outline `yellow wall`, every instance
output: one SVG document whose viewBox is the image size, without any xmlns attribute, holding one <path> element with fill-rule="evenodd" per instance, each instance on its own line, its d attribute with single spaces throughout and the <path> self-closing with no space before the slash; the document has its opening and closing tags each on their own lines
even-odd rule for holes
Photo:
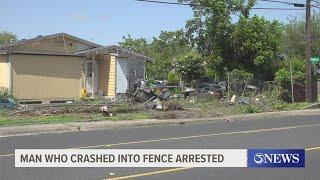
<svg viewBox="0 0 320 180">
<path fill-rule="evenodd" d="M 81 51 L 89 49 L 93 47 L 76 40 L 69 38 L 65 37 L 64 40 L 62 36 L 58 36 L 60 37 L 48 38 L 50 39 L 45 39 L 35 42 L 24 44 L 18 45 L 18 46 L 14 48 L 14 50 L 21 51 L 35 51 L 40 52 L 38 51 L 51 52 L 67 53 L 72 54 L 75 52 Z"/>
<path fill-rule="evenodd" d="M 0 54 L 0 87 L 10 88 L 9 87 L 9 66 L 7 62 L 6 61 L 5 56 L 1 56 Z"/>
<path fill-rule="evenodd" d="M 109 67 L 108 63 L 110 60 L 110 56 L 108 55 L 104 55 L 99 58 L 101 59 L 98 59 L 99 65 L 99 89 L 103 91 L 105 95 L 107 95 L 108 87 L 109 72 L 108 71 L 110 67 Z"/>
<path fill-rule="evenodd" d="M 16 55 L 18 54 L 12 56 L 13 80 L 13 95 L 19 99 L 46 99 L 69 98 L 80 98 L 80 84 L 82 64 L 82 57 L 60 56 L 30 55 Z"/>
<path fill-rule="evenodd" d="M 116 80 L 116 57 L 113 55 L 110 56 L 110 61 L 107 61 L 108 70 L 108 74 L 107 89 L 107 96 L 110 97 L 115 97 L 116 93 L 115 90 L 116 82 L 115 78 Z"/>
</svg>

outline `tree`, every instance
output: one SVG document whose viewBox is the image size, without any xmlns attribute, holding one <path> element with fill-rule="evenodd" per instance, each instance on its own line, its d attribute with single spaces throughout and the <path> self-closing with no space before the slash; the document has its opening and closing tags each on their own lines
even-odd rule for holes
<svg viewBox="0 0 320 180">
<path fill-rule="evenodd" d="M 150 45 L 151 47 L 152 54 L 155 59 L 154 63 L 149 65 L 148 70 L 151 74 L 155 75 L 154 78 L 161 79 L 166 79 L 168 74 L 172 69 L 173 62 L 174 58 L 180 55 L 190 51 L 191 49 L 188 41 L 183 30 L 178 30 L 176 31 L 162 31 L 159 36 L 160 37 L 154 37 L 153 40 Z"/>
<path fill-rule="evenodd" d="M 286 25 L 285 24 L 284 31 L 284 37 L 283 46 L 284 50 L 288 57 L 293 58 L 304 58 L 305 56 L 305 47 L 306 43 L 305 38 L 305 18 L 303 17 L 292 17 Z M 312 43 L 312 55 L 320 55 L 320 13 L 314 13 L 312 21 L 312 29 L 313 33 L 312 38 L 313 42 Z"/>
<path fill-rule="evenodd" d="M 186 27 L 187 36 L 193 46 L 200 53 L 207 59 L 210 70 L 206 70 L 212 74 L 212 72 L 222 75 L 228 71 L 235 69 L 245 70 L 255 75 L 260 72 L 263 76 L 260 79 L 271 80 L 276 70 L 276 66 L 281 54 L 281 46 L 282 28 L 281 24 L 276 21 L 271 22 L 257 16 L 250 17 L 250 9 L 256 4 L 256 0 L 242 0 L 238 1 L 228 0 L 213 0 L 209 1 L 205 0 L 182 0 L 179 2 L 190 2 L 195 16 L 187 22 Z M 233 23 L 230 16 L 236 14 L 239 16 L 238 22 Z"/>
<path fill-rule="evenodd" d="M 242 0 L 238 1 L 230 0 L 179 0 L 179 2 L 186 2 L 190 3 L 193 10 L 194 17 L 190 20 L 187 21 L 186 27 L 187 35 L 191 42 L 194 47 L 205 56 L 213 57 L 214 56 L 218 57 L 221 44 L 225 44 L 225 37 L 231 24 L 231 15 L 238 14 L 248 17 L 250 9 L 255 5 L 256 0 Z"/>
<path fill-rule="evenodd" d="M 1 31 L 0 34 L 0 44 L 10 43 L 12 42 L 16 42 L 17 40 L 17 36 L 15 34 L 5 31 Z"/>
<path fill-rule="evenodd" d="M 221 57 L 224 59 L 223 66 L 229 69 L 241 69 L 254 74 L 255 75 L 260 74 L 260 77 L 265 80 L 272 80 L 275 72 L 278 68 L 279 63 L 282 58 L 281 55 L 282 54 L 281 47 L 283 33 L 282 32 L 282 26 L 279 22 L 275 21 L 270 22 L 262 17 L 254 16 L 251 18 L 240 17 L 239 21 L 235 24 L 231 26 L 229 32 L 225 46 L 221 50 Z"/>
<path fill-rule="evenodd" d="M 188 83 L 191 83 L 192 80 L 195 80 L 202 76 L 204 73 L 204 61 L 201 55 L 197 53 L 193 52 L 191 52 L 178 56 L 177 58 L 176 67 L 175 65 L 176 70 L 181 76 L 184 81 Z"/>
<path fill-rule="evenodd" d="M 143 54 L 152 57 L 154 60 L 154 62 L 147 65 L 147 73 L 148 77 L 156 79 L 167 79 L 168 73 L 172 70 L 173 60 L 176 57 L 182 54 L 191 50 L 189 43 L 187 39 L 183 30 L 179 30 L 175 31 L 162 31 L 158 37 L 153 37 L 153 39 L 149 44 L 144 38 L 134 39 L 130 37 L 132 36 L 124 37 L 124 41 L 120 43 L 120 46 Z"/>
<path fill-rule="evenodd" d="M 149 45 L 146 39 L 142 38 L 135 39 L 130 36 L 132 35 L 128 35 L 126 38 L 124 35 L 123 40 L 123 41 L 119 43 L 121 47 L 122 47 L 126 49 L 140 53 L 147 55 L 149 54 Z"/>
</svg>

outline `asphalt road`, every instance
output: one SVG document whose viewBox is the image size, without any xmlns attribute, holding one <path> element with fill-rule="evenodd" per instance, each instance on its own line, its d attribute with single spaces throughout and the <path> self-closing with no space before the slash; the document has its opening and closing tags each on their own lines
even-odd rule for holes
<svg viewBox="0 0 320 180">
<path fill-rule="evenodd" d="M 126 128 L 85 132 L 74 132 L 55 134 L 47 134 L 13 137 L 4 137 L 0 138 L 0 179 L 7 180 L 18 179 L 43 180 L 96 179 L 100 180 L 109 178 L 120 179 L 126 179 L 130 178 L 139 179 L 184 179 L 188 180 L 201 179 L 224 179 L 226 180 L 235 179 L 239 180 L 264 179 L 316 180 L 320 179 L 320 115 L 316 115 L 306 116 L 286 117 L 271 116 L 267 118 L 261 118 L 253 120 L 242 119 L 229 122 L 223 120 L 197 123 Z M 173 148 L 190 148 L 195 149 L 199 148 L 224 149 L 271 148 L 306 148 L 306 168 L 273 168 L 267 169 L 231 168 L 15 168 L 13 152 L 17 148 L 21 148 L 25 149 L 32 148 L 98 148 L 117 148 L 121 149 L 150 148 L 164 149 Z"/>
</svg>

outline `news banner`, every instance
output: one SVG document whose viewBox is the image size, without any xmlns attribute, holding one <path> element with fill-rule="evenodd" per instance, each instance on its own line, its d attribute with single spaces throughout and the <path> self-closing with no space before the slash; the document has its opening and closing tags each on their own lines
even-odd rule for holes
<svg viewBox="0 0 320 180">
<path fill-rule="evenodd" d="M 232 167 L 265 168 L 305 168 L 305 149 L 15 149 L 15 167 Z"/>
</svg>

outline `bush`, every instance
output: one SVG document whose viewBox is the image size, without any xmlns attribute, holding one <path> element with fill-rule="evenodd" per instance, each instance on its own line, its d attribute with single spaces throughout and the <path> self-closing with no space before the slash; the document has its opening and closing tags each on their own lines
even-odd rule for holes
<svg viewBox="0 0 320 180">
<path fill-rule="evenodd" d="M 289 70 L 285 68 L 282 68 L 278 70 L 275 74 L 275 80 L 277 84 L 283 87 L 286 87 L 290 82 L 290 74 Z"/>
<path fill-rule="evenodd" d="M 0 88 L 0 99 L 14 98 L 12 94 L 10 93 L 9 92 L 7 88 L 1 87 Z"/>
<path fill-rule="evenodd" d="M 302 59 L 297 58 L 293 58 L 292 61 L 292 70 L 294 86 L 294 92 L 295 100 L 300 101 L 304 101 L 305 99 L 305 95 L 304 97 L 305 91 L 304 85 L 305 83 L 305 61 Z M 291 101 L 291 76 L 290 71 L 289 62 L 286 62 L 286 66 L 282 68 L 279 69 L 275 74 L 275 80 L 278 86 L 282 87 L 282 92 L 280 97 L 283 100 L 288 102 Z"/>
<path fill-rule="evenodd" d="M 246 106 L 241 106 L 239 110 L 239 113 L 244 114 L 259 113 L 263 112 L 262 111 L 259 107 L 257 107 L 250 105 L 244 105 Z"/>
<path fill-rule="evenodd" d="M 180 83 L 180 80 L 179 75 L 174 72 L 173 73 L 172 71 L 168 73 L 168 84 L 175 84 L 175 85 Z"/>
<path fill-rule="evenodd" d="M 192 80 L 195 80 L 203 75 L 205 71 L 204 66 L 204 61 L 203 57 L 199 54 L 194 52 L 191 52 L 184 54 L 177 57 L 176 69 L 178 73 L 182 76 L 183 79 L 186 83 L 191 84 Z"/>
</svg>

